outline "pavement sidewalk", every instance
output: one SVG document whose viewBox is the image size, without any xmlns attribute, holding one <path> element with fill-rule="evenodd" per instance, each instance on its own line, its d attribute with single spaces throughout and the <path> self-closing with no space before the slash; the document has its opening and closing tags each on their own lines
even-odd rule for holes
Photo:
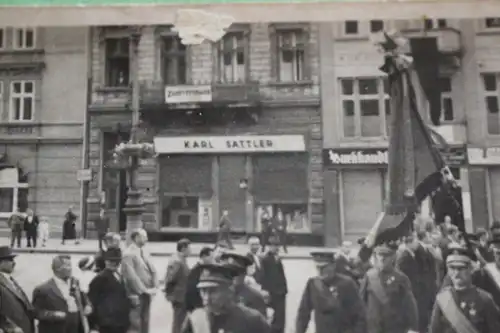
<svg viewBox="0 0 500 333">
<path fill-rule="evenodd" d="M 81 240 L 78 245 L 73 241 L 67 241 L 64 246 L 59 239 L 52 239 L 48 241 L 45 247 L 29 248 L 25 247 L 25 241 L 23 238 L 21 248 L 16 247 L 12 250 L 16 253 L 60 254 L 66 253 L 83 255 L 96 253 L 98 249 L 98 244 L 97 240 Z M 147 246 L 152 256 L 168 257 L 176 252 L 176 242 L 150 242 Z M 325 248 L 313 247 L 306 247 L 290 246 L 287 253 L 281 252 L 282 259 L 309 259 L 311 251 Z M 212 247 L 214 244 L 202 243 L 192 243 L 191 247 L 192 255 L 196 257 L 202 248 L 206 246 Z M 245 251 L 249 248 L 246 244 L 234 244 L 236 250 Z M 0 245 L 10 245 L 10 239 L 6 237 L 0 237 Z"/>
</svg>

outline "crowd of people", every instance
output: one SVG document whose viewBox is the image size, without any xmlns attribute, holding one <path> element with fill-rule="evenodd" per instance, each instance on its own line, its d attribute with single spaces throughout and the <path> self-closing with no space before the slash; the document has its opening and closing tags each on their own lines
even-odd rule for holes
<svg viewBox="0 0 500 333">
<path fill-rule="evenodd" d="M 172 307 L 171 327 L 164 327 L 165 332 L 180 333 L 285 333 L 288 288 L 287 279 L 280 255 L 281 242 L 279 237 L 271 236 L 264 252 L 260 239 L 252 236 L 248 241 L 248 251 L 243 252 L 230 249 L 226 242 L 218 242 L 214 247 L 204 247 L 199 254 L 199 261 L 191 268 L 186 260 L 191 254 L 191 245 L 188 239 L 178 241 L 175 255 L 170 258 L 164 279 L 159 276 L 146 249 L 148 238 L 145 230 L 139 229 L 130 234 L 130 244 L 125 244 L 118 233 L 106 233 L 100 252 L 79 260 L 78 265 L 83 274 L 75 276 L 70 255 L 57 255 L 52 262 L 53 277 L 35 288 L 31 300 L 11 275 L 15 266 L 15 256 L 10 247 L 0 247 L 0 332 L 13 333 L 97 333 L 149 332 L 151 297 L 162 292 Z M 382 243 L 369 249 L 371 255 L 367 257 L 365 244 L 358 252 L 347 242 L 338 250 L 317 251 L 310 254 L 319 273 L 307 281 L 297 311 L 293 333 L 306 333 L 313 314 L 317 333 L 500 333 L 500 223 L 494 223 L 490 230 L 479 230 L 475 235 L 464 235 L 448 219 L 438 226 L 432 224 L 416 225 L 413 231 L 401 240 Z"/>
</svg>

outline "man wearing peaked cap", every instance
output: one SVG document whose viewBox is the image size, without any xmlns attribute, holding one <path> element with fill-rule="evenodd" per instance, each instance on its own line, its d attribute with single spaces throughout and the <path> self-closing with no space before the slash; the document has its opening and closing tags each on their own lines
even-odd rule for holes
<svg viewBox="0 0 500 333">
<path fill-rule="evenodd" d="M 210 333 L 227 332 L 250 333 L 270 333 L 270 327 L 263 316 L 257 311 L 240 304 L 235 301 L 233 279 L 237 276 L 238 272 L 234 266 L 215 264 L 200 265 L 202 270 L 198 285 L 203 302 L 204 307 L 196 309 L 188 315 L 187 319 L 184 323 L 182 330 L 183 333 Z"/>
<path fill-rule="evenodd" d="M 332 251 L 318 251 L 310 253 L 318 270 L 318 276 L 310 278 L 307 283 L 301 299 L 296 319 L 295 333 L 305 333 L 308 329 L 311 313 L 314 312 L 315 325 L 317 333 L 341 333 L 345 332 L 360 333 L 364 333 L 366 329 L 365 309 L 357 291 L 357 286 L 351 278 L 337 273 L 335 263 L 336 254 Z"/>
<path fill-rule="evenodd" d="M 432 315 L 429 333 L 449 333 L 474 332 L 489 333 L 500 332 L 500 311 L 490 294 L 481 289 L 474 286 L 472 279 L 472 254 L 470 250 L 457 244 L 451 244 L 449 247 L 449 253 L 446 259 L 447 271 L 451 284 L 443 287 L 437 296 Z"/>
<path fill-rule="evenodd" d="M 387 242 L 377 246 L 374 250 L 373 257 L 374 267 L 369 270 L 361 282 L 360 289 L 360 294 L 366 307 L 368 333 L 383 333 L 418 332 L 418 314 L 416 302 L 412 290 L 410 282 L 407 276 L 395 268 L 395 260 L 398 249 L 398 242 Z"/>
<path fill-rule="evenodd" d="M 472 281 L 475 286 L 480 288 L 486 291 L 491 294 L 496 305 L 500 308 L 500 237 L 495 237 L 489 241 L 488 245 L 491 250 L 493 258 L 493 262 L 485 264 L 481 269 L 475 271 L 472 276 Z"/>
<path fill-rule="evenodd" d="M 252 288 L 245 283 L 245 278 L 248 267 L 253 264 L 252 260 L 247 256 L 234 251 L 229 251 L 222 254 L 220 259 L 223 265 L 229 266 L 236 270 L 236 275 L 234 279 L 234 292 L 237 302 L 238 302 L 248 307 L 259 311 L 262 315 L 267 316 L 267 308 L 266 301 L 264 297 L 263 290 L 257 290 Z"/>
</svg>

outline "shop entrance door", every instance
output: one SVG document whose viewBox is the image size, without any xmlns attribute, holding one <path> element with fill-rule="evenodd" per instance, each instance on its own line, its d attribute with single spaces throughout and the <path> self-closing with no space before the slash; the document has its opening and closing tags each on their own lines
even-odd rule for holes
<svg viewBox="0 0 500 333">
<path fill-rule="evenodd" d="M 225 155 L 219 157 L 219 207 L 221 215 L 224 210 L 228 210 L 233 230 L 246 230 L 246 204 L 247 196 L 246 189 L 240 189 L 240 181 L 245 178 L 245 171 L 246 157 L 243 155 Z"/>
</svg>

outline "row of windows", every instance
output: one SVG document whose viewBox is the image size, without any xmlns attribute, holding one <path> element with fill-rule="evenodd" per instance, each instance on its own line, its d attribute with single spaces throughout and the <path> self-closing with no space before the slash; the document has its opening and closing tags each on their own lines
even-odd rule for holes
<svg viewBox="0 0 500 333">
<path fill-rule="evenodd" d="M 36 48 L 36 29 L 32 28 L 11 28 L 13 29 L 0 28 L 0 49 L 28 50 Z"/>
<path fill-rule="evenodd" d="M 311 79 L 306 67 L 309 38 L 307 32 L 301 29 L 278 31 L 276 39 L 276 56 L 275 63 L 277 80 L 281 82 L 298 82 Z M 244 32 L 229 32 L 215 47 L 217 72 L 217 81 L 227 83 L 246 82 L 249 78 L 248 56 L 250 45 L 248 35 Z M 177 36 L 166 36 L 162 38 L 160 68 L 164 83 L 168 85 L 186 84 L 188 79 L 187 73 L 188 69 L 187 55 L 188 49 Z M 123 87 L 129 85 L 130 71 L 129 38 L 107 38 L 105 43 L 106 67 L 105 84 L 109 87 Z"/>
<path fill-rule="evenodd" d="M 347 36 L 356 36 L 365 32 L 362 29 L 359 21 L 355 20 L 349 20 L 343 22 L 342 31 L 342 35 Z M 425 19 L 423 21 L 422 28 L 424 29 L 447 28 L 448 24 L 446 19 Z M 374 33 L 382 31 L 387 28 L 383 20 L 370 20 L 369 23 L 367 32 Z"/>
<path fill-rule="evenodd" d="M 4 84 L 5 83 L 0 81 L 0 114 L 2 114 L 4 105 L 8 106 L 9 121 L 33 121 L 35 109 L 35 81 L 12 81 L 8 87 L 8 92 Z"/>
<path fill-rule="evenodd" d="M 389 86 L 386 78 L 342 78 L 339 80 L 342 117 L 343 136 L 348 138 L 363 137 L 371 138 L 376 137 L 384 137 L 389 135 L 389 125 L 390 105 Z M 441 122 L 449 122 L 455 120 L 453 100 L 451 95 L 452 89 L 451 77 L 442 77 L 439 82 L 441 94 L 442 113 Z"/>
</svg>

